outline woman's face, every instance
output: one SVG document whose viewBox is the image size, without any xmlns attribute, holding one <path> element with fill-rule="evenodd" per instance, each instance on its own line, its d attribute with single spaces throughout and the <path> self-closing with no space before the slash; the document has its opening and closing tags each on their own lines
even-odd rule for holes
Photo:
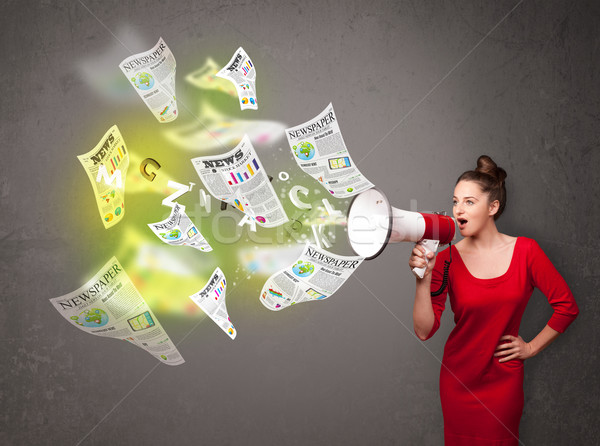
<svg viewBox="0 0 600 446">
<path fill-rule="evenodd" d="M 476 182 L 463 180 L 457 184 L 454 191 L 453 204 L 453 215 L 457 222 L 460 232 L 463 237 L 472 236 L 477 234 L 487 225 L 493 222 L 493 215 L 498 211 L 498 201 L 489 204 L 489 194 L 483 192 L 480 187 Z"/>
</svg>

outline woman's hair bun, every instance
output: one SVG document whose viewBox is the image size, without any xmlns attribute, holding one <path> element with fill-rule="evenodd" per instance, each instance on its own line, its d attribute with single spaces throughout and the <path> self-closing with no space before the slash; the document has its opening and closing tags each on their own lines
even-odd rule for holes
<svg viewBox="0 0 600 446">
<path fill-rule="evenodd" d="M 502 214 L 506 204 L 506 196 L 505 179 L 507 175 L 506 171 L 502 168 L 498 167 L 496 163 L 487 155 L 483 155 L 478 158 L 476 169 L 464 172 L 457 180 L 457 184 L 461 181 L 472 181 L 476 182 L 484 193 L 488 194 L 488 200 L 491 203 L 498 199 L 499 205 L 498 209 L 494 216 L 495 221 Z"/>
<path fill-rule="evenodd" d="M 481 155 L 477 161 L 477 166 L 476 171 L 485 174 L 490 175 L 500 183 L 503 183 L 507 175 L 506 171 L 502 168 L 497 166 L 497 165 L 489 156 L 485 155 Z"/>
</svg>

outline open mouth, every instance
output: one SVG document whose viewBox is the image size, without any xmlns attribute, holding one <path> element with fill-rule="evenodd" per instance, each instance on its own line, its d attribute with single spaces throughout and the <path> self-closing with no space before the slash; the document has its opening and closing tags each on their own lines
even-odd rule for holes
<svg viewBox="0 0 600 446">
<path fill-rule="evenodd" d="M 463 229 L 467 223 L 468 221 L 466 219 L 462 218 L 458 218 L 457 221 L 459 228 L 459 229 Z"/>
</svg>

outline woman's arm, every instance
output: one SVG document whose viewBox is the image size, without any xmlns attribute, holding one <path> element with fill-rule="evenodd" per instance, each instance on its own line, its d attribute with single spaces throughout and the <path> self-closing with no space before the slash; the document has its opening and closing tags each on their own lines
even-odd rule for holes
<svg viewBox="0 0 600 446">
<path fill-rule="evenodd" d="M 527 344 L 520 336 L 516 337 L 509 335 L 501 336 L 500 341 L 508 340 L 509 342 L 499 344 L 496 349 L 495 357 L 503 356 L 503 358 L 499 359 L 499 362 L 504 362 L 513 359 L 518 359 L 525 360 L 538 354 L 554 341 L 560 333 L 552 328 L 547 324 L 538 335 Z"/>
<path fill-rule="evenodd" d="M 434 254 L 430 252 L 427 256 L 429 262 L 427 265 L 424 248 L 416 244 L 409 260 L 409 265 L 411 269 L 416 267 L 418 268 L 427 266 L 423 279 L 416 278 L 416 288 L 414 305 L 413 310 L 413 324 L 416 335 L 422 340 L 426 340 L 431 332 L 435 322 L 435 316 L 430 295 L 432 277 L 431 272 L 435 264 Z"/>
</svg>

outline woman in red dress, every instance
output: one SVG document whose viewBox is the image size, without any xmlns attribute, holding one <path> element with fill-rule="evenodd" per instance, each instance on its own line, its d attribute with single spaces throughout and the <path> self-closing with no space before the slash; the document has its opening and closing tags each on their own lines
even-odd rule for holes
<svg viewBox="0 0 600 446">
<path fill-rule="evenodd" d="M 480 156 L 475 170 L 465 172 L 458 178 L 453 197 L 453 213 L 463 239 L 438 255 L 428 254 L 417 244 L 408 262 L 411 268 L 428 266 L 423 279 L 417 279 L 413 318 L 415 334 L 422 340 L 428 339 L 438 330 L 448 294 L 456 325 L 446 341 L 440 375 L 440 392 L 444 421 L 445 445 L 494 446 L 519 445 L 519 424 L 523 408 L 523 360 L 536 355 L 550 344 L 577 317 L 578 309 L 572 294 L 564 280 L 535 241 L 524 237 L 511 237 L 498 231 L 495 222 L 504 209 L 506 202 L 505 178 L 506 172 L 487 156 Z M 539 288 L 555 311 L 547 324 L 533 340 L 526 342 L 518 335 L 521 319 L 534 287 Z M 435 298 L 430 295 L 442 284 L 444 264 L 451 257 L 446 290 Z"/>
</svg>

